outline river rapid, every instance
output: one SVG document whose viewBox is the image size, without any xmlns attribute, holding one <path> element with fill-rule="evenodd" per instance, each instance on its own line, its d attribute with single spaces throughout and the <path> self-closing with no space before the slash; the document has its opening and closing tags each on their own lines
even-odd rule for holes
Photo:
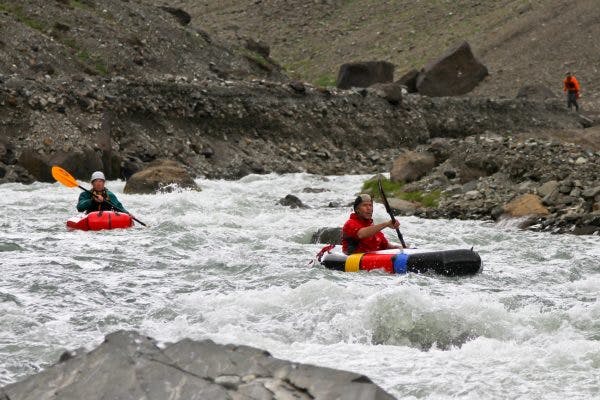
<svg viewBox="0 0 600 400">
<path fill-rule="evenodd" d="M 600 238 L 527 232 L 486 222 L 400 218 L 405 241 L 422 249 L 476 248 L 485 263 L 483 273 L 471 278 L 451 278 L 428 275 L 387 275 L 379 272 L 350 274 L 307 265 L 322 245 L 309 244 L 311 234 L 320 227 L 341 225 L 349 215 L 350 207 L 328 208 L 328 202 L 350 203 L 366 176 L 321 177 L 303 174 L 249 176 L 237 181 L 198 180 L 202 192 L 187 191 L 155 195 L 123 195 L 124 182 L 109 182 L 107 186 L 116 193 L 123 204 L 150 227 L 98 232 L 67 232 L 64 221 L 74 214 L 78 191 L 55 184 L 0 184 L 0 387 L 55 363 L 63 350 L 99 345 L 104 335 L 119 329 L 135 329 L 166 343 L 186 337 L 255 346 L 268 350 L 276 357 L 358 372 L 368 376 L 392 394 L 405 399 L 566 399 L 591 399 L 600 397 Z M 311 209 L 292 209 L 275 204 L 289 192 L 298 195 Z M 385 220 L 385 209 L 375 204 L 375 221 Z M 305 187 L 328 189 L 321 193 L 302 193 Z M 394 231 L 386 230 L 389 239 L 394 240 Z"/>
</svg>

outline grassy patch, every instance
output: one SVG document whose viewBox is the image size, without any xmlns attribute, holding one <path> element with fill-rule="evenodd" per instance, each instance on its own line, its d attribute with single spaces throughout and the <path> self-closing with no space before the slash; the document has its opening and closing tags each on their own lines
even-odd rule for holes
<svg viewBox="0 0 600 400">
<path fill-rule="evenodd" d="M 336 86 L 337 81 L 336 78 L 331 75 L 328 74 L 320 76 L 314 83 L 318 86 L 325 87 L 332 87 Z"/>
<path fill-rule="evenodd" d="M 90 54 L 87 50 L 83 49 L 78 51 L 76 55 L 79 60 L 85 65 L 89 67 L 93 66 L 93 69 L 99 74 L 103 76 L 108 76 L 109 72 L 107 65 L 100 57 Z"/>
<path fill-rule="evenodd" d="M 270 72 L 273 68 L 272 64 L 266 58 L 259 54 L 246 49 L 242 49 L 242 53 L 244 57 L 258 65 L 260 67 Z"/>
<path fill-rule="evenodd" d="M 6 12 L 14 16 L 18 21 L 31 28 L 42 32 L 47 30 L 47 26 L 45 22 L 36 19 L 30 16 L 24 11 L 22 6 L 18 5 L 12 5 L 4 3 L 0 3 L 0 11 Z"/>
<path fill-rule="evenodd" d="M 385 193 L 388 198 L 397 198 L 408 201 L 419 203 L 425 207 L 431 208 L 435 208 L 439 205 L 439 201 L 441 194 L 441 190 L 435 190 L 428 192 L 417 191 L 407 192 L 403 191 L 404 184 L 402 183 L 394 182 L 386 178 L 382 178 L 382 186 Z M 364 182 L 361 192 L 371 195 L 373 199 L 381 201 L 377 178 L 372 178 Z"/>
<path fill-rule="evenodd" d="M 93 5 L 87 2 L 79 0 L 71 0 L 69 4 L 73 8 L 79 9 L 86 10 L 93 8 Z"/>
</svg>

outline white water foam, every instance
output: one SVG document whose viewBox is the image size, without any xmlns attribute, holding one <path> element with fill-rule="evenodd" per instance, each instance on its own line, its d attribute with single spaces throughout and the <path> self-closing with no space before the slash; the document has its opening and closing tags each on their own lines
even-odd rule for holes
<svg viewBox="0 0 600 400">
<path fill-rule="evenodd" d="M 559 236 L 520 231 L 513 227 L 477 222 L 401 218 L 403 236 L 412 244 L 427 249 L 476 247 L 484 261 L 484 272 L 470 279 L 412 275 L 396 276 L 379 272 L 349 274 L 306 265 L 321 246 L 309 244 L 310 235 L 320 227 L 342 225 L 350 208 L 327 208 L 329 202 L 350 203 L 365 176 L 319 177 L 305 174 L 249 176 L 237 182 L 198 180 L 202 192 L 182 191 L 157 195 L 124 195 L 122 182 L 109 182 L 123 204 L 150 227 L 108 232 L 68 232 L 63 224 L 73 213 L 78 192 L 54 184 L 0 185 L 0 232 L 0 384 L 11 382 L 56 361 L 63 349 L 97 345 L 106 334 L 117 329 L 137 329 L 162 341 L 174 341 L 186 337 L 259 346 L 279 357 L 364 373 L 397 397 L 420 399 L 464 398 L 589 399 L 599 394 L 600 342 L 600 242 L 598 237 Z M 296 195 L 312 208 L 294 210 L 275 204 L 289 192 Z M 302 193 L 304 186 L 328 189 L 321 193 Z M 375 205 L 376 220 L 386 219 L 383 207 Z"/>
</svg>

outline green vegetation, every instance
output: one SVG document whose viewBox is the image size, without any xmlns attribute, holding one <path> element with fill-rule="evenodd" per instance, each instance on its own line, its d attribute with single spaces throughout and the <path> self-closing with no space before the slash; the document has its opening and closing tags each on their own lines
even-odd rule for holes
<svg viewBox="0 0 600 400">
<path fill-rule="evenodd" d="M 434 208 L 438 206 L 441 195 L 441 190 L 436 190 L 428 192 L 417 191 L 407 192 L 403 191 L 404 184 L 402 183 L 394 182 L 386 178 L 382 178 L 382 186 L 388 198 L 397 198 L 408 201 L 420 203 L 423 207 Z M 377 178 L 372 178 L 364 182 L 361 192 L 366 193 L 372 196 L 374 200 L 382 200 L 379 192 Z"/>
<path fill-rule="evenodd" d="M 93 8 L 93 3 L 91 4 L 87 2 L 79 0 L 71 0 L 70 3 L 69 3 L 72 8 L 83 9 L 85 10 Z"/>
<path fill-rule="evenodd" d="M 99 57 L 95 55 L 90 54 L 87 50 L 83 49 L 77 52 L 76 56 L 84 65 L 88 66 L 92 65 L 94 70 L 99 74 L 103 76 L 107 76 L 109 74 L 109 70 L 107 64 Z"/>
<path fill-rule="evenodd" d="M 255 52 L 246 49 L 242 49 L 242 53 L 244 57 L 253 62 L 262 68 L 270 72 L 273 68 L 271 62 L 261 55 Z"/>
<path fill-rule="evenodd" d="M 327 74 L 323 75 L 317 79 L 314 83 L 318 86 L 325 87 L 332 87 L 336 86 L 337 81 L 335 77 L 331 75 Z"/>
<path fill-rule="evenodd" d="M 36 19 L 30 16 L 24 11 L 22 6 L 18 5 L 12 5 L 5 3 L 0 3 L 0 11 L 6 12 L 10 14 L 16 18 L 20 22 L 26 25 L 31 28 L 42 32 L 47 30 L 47 26 L 45 22 Z"/>
</svg>

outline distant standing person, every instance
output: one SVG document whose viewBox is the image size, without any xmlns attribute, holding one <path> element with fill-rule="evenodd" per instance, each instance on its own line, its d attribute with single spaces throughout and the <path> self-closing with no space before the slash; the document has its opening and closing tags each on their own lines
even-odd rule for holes
<svg viewBox="0 0 600 400">
<path fill-rule="evenodd" d="M 571 72 L 567 72 L 566 76 L 563 82 L 564 86 L 564 90 L 567 94 L 567 105 L 570 110 L 574 104 L 576 111 L 579 111 L 579 107 L 577 101 L 579 97 L 580 85 L 576 78 Z"/>
</svg>

